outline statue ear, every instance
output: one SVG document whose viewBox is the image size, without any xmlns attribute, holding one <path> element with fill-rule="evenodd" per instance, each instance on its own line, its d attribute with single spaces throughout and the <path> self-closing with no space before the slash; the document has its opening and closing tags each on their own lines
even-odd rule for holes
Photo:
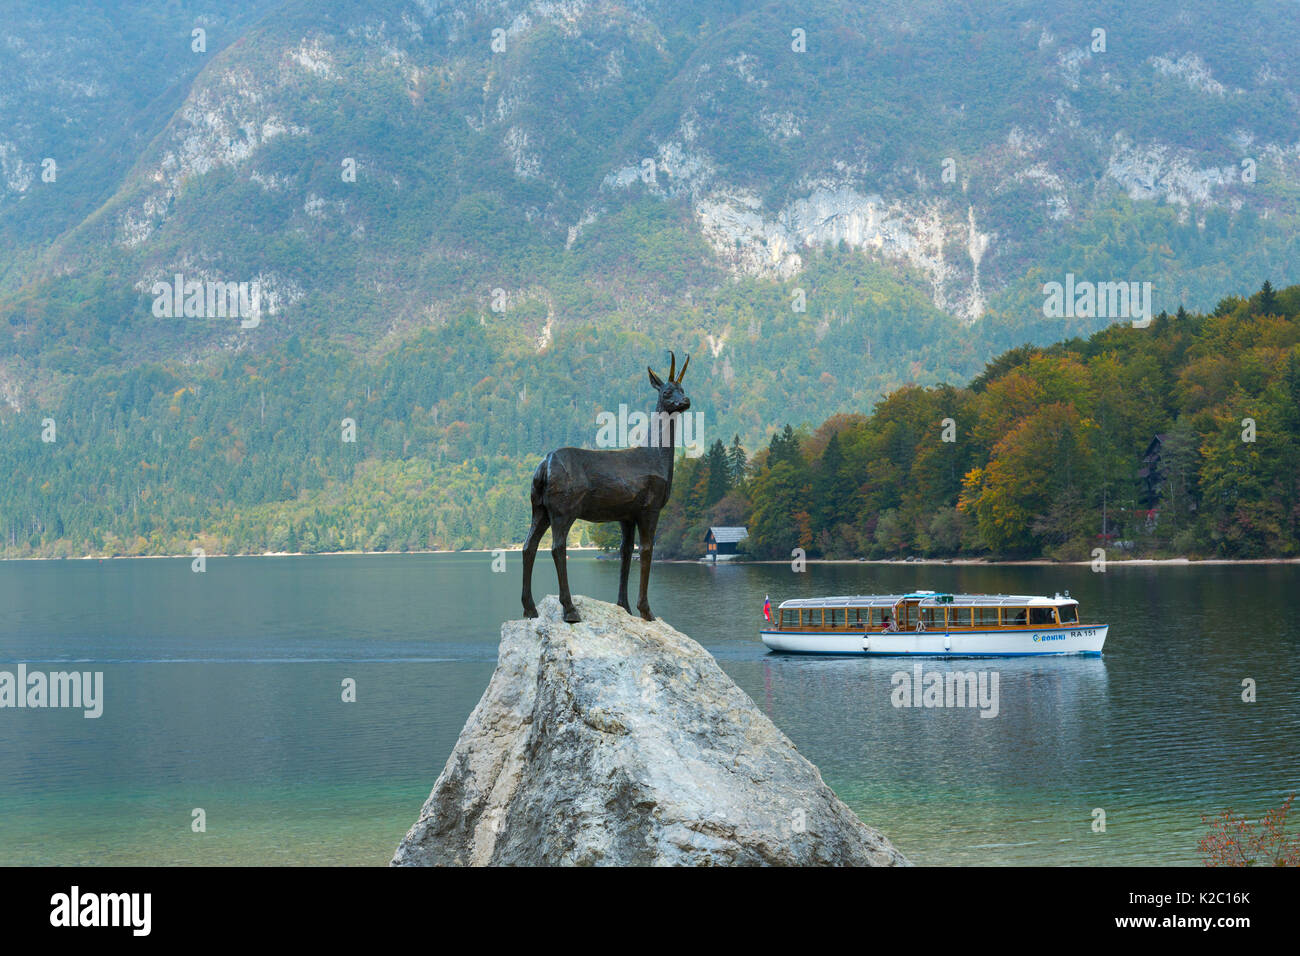
<svg viewBox="0 0 1300 956">
<path fill-rule="evenodd" d="M 656 390 L 661 390 L 664 383 L 651 368 L 647 367 L 650 382 Z"/>
</svg>

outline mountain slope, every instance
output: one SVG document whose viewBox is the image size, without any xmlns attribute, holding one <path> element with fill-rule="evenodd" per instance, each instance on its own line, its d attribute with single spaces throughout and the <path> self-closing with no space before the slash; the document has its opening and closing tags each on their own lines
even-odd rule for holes
<svg viewBox="0 0 1300 956">
<path fill-rule="evenodd" d="M 1300 76 L 1285 37 L 1295 31 L 1297 4 L 1249 4 L 1248 15 L 1222 18 L 1213 4 L 246 3 L 210 31 L 205 54 L 194 54 L 190 31 L 202 15 L 186 4 L 145 15 L 126 2 L 86 21 L 81 35 L 59 27 L 58 10 L 25 6 L 22 32 L 6 29 L 3 101 L 21 103 L 37 79 L 67 121 L 41 131 L 33 106 L 5 115 L 0 189 L 0 427 L 29 442 L 53 418 L 68 483 L 50 494 L 56 511 L 93 487 L 110 489 L 79 524 L 78 542 L 105 530 L 118 547 L 159 548 L 238 510 L 239 548 L 262 546 L 316 495 L 356 496 L 367 482 L 424 468 L 434 483 L 468 486 L 402 543 L 468 544 L 500 540 L 516 517 L 487 524 L 447 516 L 492 513 L 492 460 L 514 475 L 553 444 L 593 444 L 596 413 L 647 398 L 640 379 L 667 347 L 694 354 L 690 387 L 712 440 L 738 433 L 752 446 L 784 423 L 866 408 L 879 396 L 908 382 L 962 381 L 1020 342 L 1088 334 L 1114 317 L 1046 318 L 1042 285 L 1071 274 L 1086 282 L 1151 282 L 1151 309 L 1208 308 L 1221 296 L 1294 275 L 1300 265 Z M 158 318 L 158 282 L 215 281 L 257 284 L 261 312 L 255 325 L 226 318 Z M 12 491 L 10 545 L 48 548 L 51 504 L 30 464 Z M 72 157 L 51 184 L 36 171 L 46 144 Z M 23 53 L 28 33 L 65 38 L 40 56 Z M 339 421 L 355 417 L 358 442 L 339 448 Z M 154 464 L 131 479 L 118 459 Z M 198 529 L 185 532 L 182 515 L 199 507 Z"/>
</svg>

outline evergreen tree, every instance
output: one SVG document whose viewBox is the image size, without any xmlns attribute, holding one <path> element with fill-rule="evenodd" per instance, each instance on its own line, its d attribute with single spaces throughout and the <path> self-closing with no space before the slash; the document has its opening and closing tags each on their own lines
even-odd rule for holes
<svg viewBox="0 0 1300 956">
<path fill-rule="evenodd" d="M 839 523 L 851 520 L 854 503 L 853 498 L 854 484 L 847 472 L 845 460 L 838 433 L 831 436 L 816 467 L 812 487 L 811 518 L 814 537 L 820 532 L 832 530 Z"/>
<path fill-rule="evenodd" d="M 800 443 L 798 436 L 787 422 L 782 431 L 773 434 L 769 447 L 768 468 L 779 462 L 786 462 L 797 467 L 800 463 L 799 447 Z"/>
<path fill-rule="evenodd" d="M 1265 281 L 1258 295 L 1258 303 L 1255 315 L 1272 315 L 1277 314 L 1277 298 L 1276 293 L 1268 280 Z"/>
<path fill-rule="evenodd" d="M 728 461 L 730 476 L 730 483 L 733 488 L 739 485 L 747 478 L 748 462 L 738 434 L 735 434 L 728 453 Z"/>
<path fill-rule="evenodd" d="M 724 497 L 730 489 L 730 472 L 727 451 L 719 438 L 710 447 L 704 458 L 704 464 L 707 471 L 707 485 L 703 503 L 706 508 L 711 506 Z"/>
</svg>

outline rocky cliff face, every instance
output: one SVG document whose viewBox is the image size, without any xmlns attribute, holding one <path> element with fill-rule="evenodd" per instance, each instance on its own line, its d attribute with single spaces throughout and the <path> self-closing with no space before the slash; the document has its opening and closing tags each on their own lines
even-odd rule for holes
<svg viewBox="0 0 1300 956">
<path fill-rule="evenodd" d="M 564 625 L 556 597 L 541 602 L 539 619 L 512 621 L 503 625 L 498 667 L 414 825 L 396 851 L 392 865 L 907 865 L 907 861 L 880 832 L 863 824 L 823 782 L 817 770 L 726 675 L 700 645 L 663 622 L 646 623 L 610 604 L 579 597 L 582 624 Z"/>
<path fill-rule="evenodd" d="M 464 0 L 454 3 L 381 0 L 363 6 L 321 1 L 310 18 L 268 0 L 244 0 L 219 19 L 189 1 L 158 12 L 139 0 L 118 0 L 56 24 L 38 3 L 0 30 L 0 240 L 5 206 L 42 192 L 58 222 L 77 239 L 0 261 L 0 283 L 80 270 L 108 256 L 121 274 L 227 269 L 242 256 L 307 285 L 301 256 L 255 237 L 287 231 L 326 248 L 334 261 L 364 249 L 362 283 L 386 284 L 395 264 L 415 261 L 395 236 L 419 235 L 435 261 L 487 259 L 458 292 L 468 300 L 503 281 L 514 255 L 486 256 L 474 242 L 503 226 L 474 212 L 490 196 L 504 205 L 523 239 L 575 239 L 618 212 L 628 194 L 687 201 L 719 264 L 736 275 L 787 281 L 805 269 L 811 251 L 843 244 L 926 286 L 935 308 L 974 323 L 1058 242 L 1068 245 L 1118 198 L 1173 205 L 1200 227 L 1210 209 L 1294 218 L 1300 155 L 1295 118 L 1300 78 L 1285 42 L 1288 11 L 1254 3 L 1251 15 L 1224 24 L 1212 4 L 1163 1 L 1144 13 L 1114 11 L 1105 30 L 1086 27 L 1070 10 L 1003 9 L 974 20 L 919 13 L 916 0 L 862 4 L 817 0 L 792 19 L 774 8 L 755 16 L 743 3 L 698 10 L 656 0 Z M 46 159 L 71 172 L 83 160 L 110 189 L 91 204 L 41 178 Z M 393 307 L 410 321 L 447 288 L 435 284 Z M 139 112 L 150 120 L 126 149 L 102 147 Z M 394 206 L 418 206 L 412 226 L 394 224 Z M 192 50 L 189 33 L 198 27 L 211 33 L 202 52 Z M 392 125 L 357 121 L 359 102 Z M 125 34 L 102 28 L 99 17 L 134 26 Z M 109 170 L 95 148 L 126 157 Z M 175 83 L 183 98 L 160 95 Z"/>
</svg>

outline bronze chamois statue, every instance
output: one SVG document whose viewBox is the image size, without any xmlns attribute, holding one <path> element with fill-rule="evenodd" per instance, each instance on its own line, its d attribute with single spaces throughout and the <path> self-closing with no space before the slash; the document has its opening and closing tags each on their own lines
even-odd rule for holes
<svg viewBox="0 0 1300 956">
<path fill-rule="evenodd" d="M 678 375 L 674 353 L 670 353 L 672 361 L 667 382 L 647 367 L 650 383 L 658 391 L 658 400 L 647 436 L 647 446 L 620 450 L 591 450 L 567 447 L 549 453 L 535 471 L 531 485 L 532 522 L 524 545 L 522 602 L 526 617 L 534 618 L 538 613 L 531 593 L 531 577 L 537 547 L 548 526 L 553 533 L 552 555 L 556 567 L 565 622 L 576 623 L 582 620 L 572 601 L 567 576 L 566 553 L 567 534 L 576 519 L 597 522 L 619 521 L 622 529 L 619 605 L 630 613 L 627 591 L 634 530 L 640 535 L 640 597 L 637 605 L 643 619 L 653 621 L 647 594 L 657 521 L 671 491 L 679 413 L 688 411 L 691 402 L 680 386 L 690 360 L 688 355 Z"/>
</svg>

